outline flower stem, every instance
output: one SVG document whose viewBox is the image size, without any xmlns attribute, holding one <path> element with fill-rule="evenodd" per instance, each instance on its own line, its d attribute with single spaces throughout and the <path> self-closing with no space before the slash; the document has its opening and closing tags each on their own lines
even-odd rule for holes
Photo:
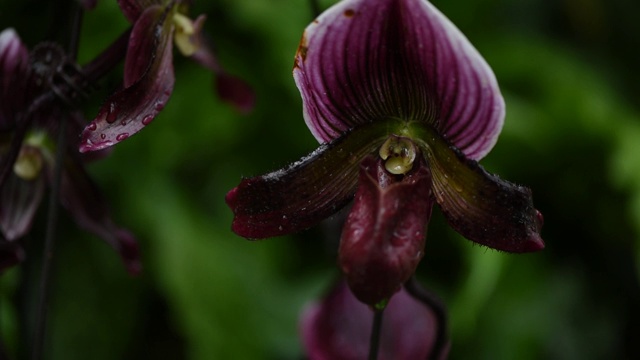
<svg viewBox="0 0 640 360">
<path fill-rule="evenodd" d="M 56 147 L 56 152 L 55 165 L 50 194 L 49 198 L 45 240 L 42 264 L 39 292 L 39 298 L 36 311 L 36 318 L 34 339 L 32 345 L 32 360 L 40 360 L 42 357 L 42 351 L 44 347 L 48 305 L 49 299 L 49 286 L 53 261 L 59 205 L 59 196 L 62 176 L 62 169 L 64 164 L 66 151 L 67 147 L 66 142 L 66 131 L 68 116 L 66 114 L 60 117 Z M 74 16 L 69 47 L 69 56 L 74 60 L 78 50 L 79 38 L 83 13 L 82 7 L 78 6 Z"/>
<path fill-rule="evenodd" d="M 369 353 L 368 360 L 377 360 L 378 356 L 379 349 L 380 343 L 380 337 L 382 325 L 383 315 L 384 309 L 374 309 L 374 315 L 373 322 L 370 339 Z"/>
<path fill-rule="evenodd" d="M 441 359 L 443 354 L 446 350 L 447 332 L 448 334 L 447 313 L 446 308 L 442 301 L 434 294 L 422 287 L 414 277 L 412 277 L 404 284 L 405 288 L 409 294 L 429 307 L 433 311 L 435 319 L 437 323 L 434 327 L 437 331 L 436 338 L 428 359 L 433 360 Z"/>
<path fill-rule="evenodd" d="M 56 229 L 59 205 L 59 195 L 62 169 L 64 160 L 64 155 L 66 148 L 65 139 L 67 116 L 62 116 L 59 124 L 55 164 L 54 175 L 49 198 L 45 240 L 39 292 L 39 298 L 36 315 L 36 328 L 33 343 L 32 359 L 37 360 L 41 359 L 41 355 L 44 344 L 48 305 L 49 293 L 49 285 L 53 260 Z"/>
</svg>

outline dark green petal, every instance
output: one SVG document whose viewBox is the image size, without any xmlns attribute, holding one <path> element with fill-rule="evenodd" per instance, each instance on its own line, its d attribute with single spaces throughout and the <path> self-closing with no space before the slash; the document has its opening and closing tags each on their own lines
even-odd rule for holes
<svg viewBox="0 0 640 360">
<path fill-rule="evenodd" d="M 526 252 L 544 249 L 544 243 L 540 236 L 542 224 L 542 215 L 534 208 L 531 192 L 529 188 L 511 183 L 485 171 L 476 161 L 469 159 L 460 151 L 438 135 L 432 128 L 425 124 L 411 123 L 411 131 L 419 136 L 432 172 L 434 192 L 437 201 L 451 227 L 468 239 L 491 248 L 509 252 Z"/>
</svg>

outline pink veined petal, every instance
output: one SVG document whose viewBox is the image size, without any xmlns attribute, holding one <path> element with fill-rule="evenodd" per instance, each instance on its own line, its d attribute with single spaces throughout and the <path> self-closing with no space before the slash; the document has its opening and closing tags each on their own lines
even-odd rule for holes
<svg viewBox="0 0 640 360">
<path fill-rule="evenodd" d="M 503 123 L 504 105 L 494 74 L 484 60 L 459 30 L 431 4 L 424 0 L 344 0 L 333 6 L 306 28 L 295 58 L 294 77 L 303 99 L 305 121 L 318 141 L 325 142 L 358 125 L 388 117 L 428 122 L 469 157 L 476 160 L 484 156 L 494 145 Z"/>
<path fill-rule="evenodd" d="M 145 11 L 134 27 L 130 40 L 139 46 L 130 45 L 131 54 L 126 57 L 134 56 L 141 60 L 128 60 L 125 66 L 125 85 L 129 85 L 108 98 L 99 111 L 97 116 L 83 131 L 80 146 L 80 152 L 100 150 L 111 146 L 133 135 L 150 123 L 165 106 L 172 92 L 175 80 L 172 62 L 173 58 L 172 51 L 173 25 L 168 16 L 170 9 L 157 6 L 152 6 Z"/>
</svg>

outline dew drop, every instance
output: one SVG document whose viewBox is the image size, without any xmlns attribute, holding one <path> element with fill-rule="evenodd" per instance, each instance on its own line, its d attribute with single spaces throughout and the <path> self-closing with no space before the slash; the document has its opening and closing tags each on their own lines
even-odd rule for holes
<svg viewBox="0 0 640 360">
<path fill-rule="evenodd" d="M 104 134 L 100 134 L 100 138 L 103 139 L 107 138 L 105 137 L 107 136 L 103 133 Z"/>
<path fill-rule="evenodd" d="M 284 229 L 282 228 L 284 227 L 280 226 L 278 227 L 279 231 L 282 231 Z"/>
<path fill-rule="evenodd" d="M 115 122 L 118 116 L 118 112 L 119 112 L 118 108 L 116 104 L 112 102 L 109 107 L 109 109 L 108 113 L 106 117 L 106 121 L 111 124 L 111 123 Z"/>
<path fill-rule="evenodd" d="M 123 120 L 119 123 L 123 126 L 126 126 L 127 123 L 126 120 Z"/>
<path fill-rule="evenodd" d="M 91 122 L 88 126 L 87 129 L 90 131 L 95 131 L 97 128 L 97 124 L 95 122 Z"/>
<path fill-rule="evenodd" d="M 165 107 L 163 106 L 165 106 L 163 102 L 156 102 L 154 106 L 155 110 L 160 111 Z"/>
<path fill-rule="evenodd" d="M 129 137 L 129 133 L 121 133 L 116 136 L 116 140 L 118 141 L 122 141 L 127 138 Z"/>
<path fill-rule="evenodd" d="M 154 117 L 151 115 L 146 115 L 142 120 L 142 124 L 146 126 L 147 125 L 153 121 Z"/>
</svg>

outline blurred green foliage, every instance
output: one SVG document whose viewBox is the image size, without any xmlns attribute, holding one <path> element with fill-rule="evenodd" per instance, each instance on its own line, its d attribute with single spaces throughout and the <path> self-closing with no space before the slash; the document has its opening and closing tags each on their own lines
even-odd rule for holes
<svg viewBox="0 0 640 360">
<path fill-rule="evenodd" d="M 221 62 L 232 73 L 245 78 L 256 90 L 258 102 L 254 113 L 241 117 L 212 93 L 212 75 L 176 54 L 176 87 L 166 110 L 142 133 L 118 145 L 110 157 L 91 166 L 91 171 L 110 199 L 115 219 L 136 234 L 142 246 L 145 271 L 139 278 L 128 278 L 116 255 L 108 246 L 76 228 L 63 216 L 57 248 L 48 345 L 50 359 L 294 359 L 303 357 L 297 334 L 297 317 L 305 303 L 321 296 L 337 274 L 335 227 L 331 222 L 302 234 L 257 242 L 244 241 L 230 232 L 231 213 L 223 202 L 225 193 L 237 184 L 241 176 L 255 175 L 284 166 L 317 147 L 302 119 L 300 98 L 291 76 L 294 53 L 303 30 L 312 17 L 307 0 L 222 0 L 195 2 L 191 14 L 207 13 L 206 28 L 216 45 Z M 507 102 L 507 120 L 495 150 L 482 162 L 489 171 L 532 188 L 536 205 L 546 217 L 543 235 L 548 247 L 540 254 L 510 255 L 474 246 L 454 233 L 436 212 L 430 226 L 426 255 L 419 269 L 419 279 L 439 293 L 450 308 L 453 359 L 640 359 L 636 344 L 640 331 L 640 123 L 638 100 L 640 93 L 638 3 L 627 0 L 525 0 L 436 0 L 432 1 L 468 36 L 494 69 Z M 0 329 L 7 349 L 23 358 L 27 350 L 21 339 L 29 338 L 43 230 L 37 231 L 27 241 L 28 261 L 0 277 Z M 0 0 L 0 27 L 13 26 L 30 46 L 54 35 L 46 29 L 63 10 L 34 0 L 20 2 Z M 129 26 L 114 1 L 100 1 L 97 9 L 86 15 L 79 62 L 88 61 Z M 119 83 L 117 70 L 102 84 L 102 99 Z M 95 113 L 100 101 L 88 105 L 87 116 Z M 325 8 L 335 1 L 320 1 Z M 44 225 L 44 210 L 37 224 Z"/>
</svg>

